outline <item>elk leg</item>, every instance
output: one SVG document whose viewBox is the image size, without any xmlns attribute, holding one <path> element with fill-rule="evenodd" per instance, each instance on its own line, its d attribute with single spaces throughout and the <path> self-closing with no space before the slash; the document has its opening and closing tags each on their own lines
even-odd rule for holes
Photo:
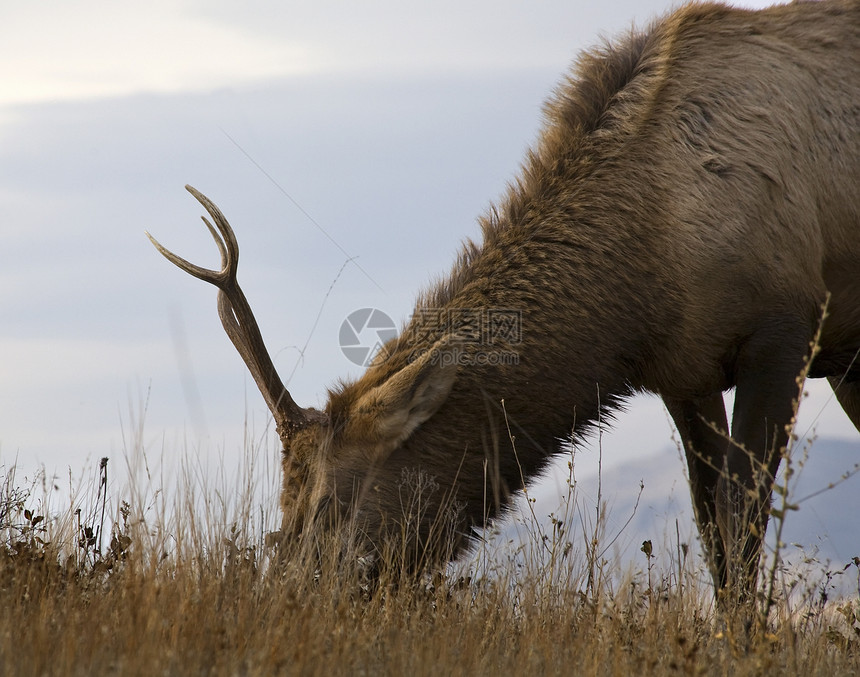
<svg viewBox="0 0 860 677">
<path fill-rule="evenodd" d="M 721 393 L 715 393 L 707 397 L 690 400 L 663 398 L 667 408 L 674 421 L 682 440 L 687 460 L 692 501 L 696 520 L 716 590 L 722 590 L 727 584 L 724 546 L 717 528 L 716 492 L 727 449 L 728 427 L 724 402 Z"/>
<path fill-rule="evenodd" d="M 845 412 L 856 428 L 860 431 L 860 380 L 852 381 L 846 381 L 836 377 L 828 377 L 828 381 L 833 389 L 837 399 Z"/>
<path fill-rule="evenodd" d="M 728 585 L 740 601 L 749 600 L 756 587 L 760 551 L 768 520 L 768 510 L 774 478 L 788 441 L 788 427 L 794 415 L 799 389 L 797 379 L 803 368 L 803 356 L 807 353 L 810 330 L 799 323 L 782 323 L 751 337 L 741 349 L 737 364 L 736 394 L 732 422 L 732 437 L 726 458 L 726 467 L 720 478 L 717 496 L 717 521 L 726 548 Z"/>
</svg>

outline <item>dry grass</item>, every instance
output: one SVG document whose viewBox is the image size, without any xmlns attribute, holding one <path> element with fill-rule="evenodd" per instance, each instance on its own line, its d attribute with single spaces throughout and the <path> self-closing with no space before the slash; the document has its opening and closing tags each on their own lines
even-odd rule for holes
<svg viewBox="0 0 860 677">
<path fill-rule="evenodd" d="M 674 674 L 733 675 L 787 674 L 836 676 L 860 673 L 860 600 L 821 604 L 810 594 L 802 604 L 776 600 L 765 627 L 716 616 L 710 590 L 702 584 L 704 573 L 680 558 L 669 572 L 652 571 L 651 559 L 641 558 L 645 569 L 625 575 L 605 575 L 611 563 L 594 559 L 604 535 L 599 523 L 570 544 L 556 519 L 547 535 L 535 526 L 534 537 L 550 557 L 530 559 L 524 568 L 488 567 L 480 581 L 438 576 L 415 581 L 384 567 L 380 586 L 369 589 L 354 559 L 309 552 L 265 538 L 277 513 L 256 503 L 263 492 L 250 476 L 238 479 L 240 499 L 229 501 L 230 483 L 212 489 L 188 461 L 176 487 L 154 487 L 142 454 L 135 452 L 123 498 L 111 498 L 104 463 L 67 506 L 51 507 L 50 490 L 38 497 L 40 482 L 18 485 L 13 469 L 1 469 L 0 512 L 0 675 L 369 674 L 564 674 L 587 675 Z"/>
</svg>

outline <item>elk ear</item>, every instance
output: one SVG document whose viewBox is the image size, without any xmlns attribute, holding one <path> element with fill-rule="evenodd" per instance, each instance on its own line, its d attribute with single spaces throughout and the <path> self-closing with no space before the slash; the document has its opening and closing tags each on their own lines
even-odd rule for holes
<svg viewBox="0 0 860 677">
<path fill-rule="evenodd" d="M 409 437 L 415 429 L 430 418 L 447 399 L 456 378 L 456 347 L 448 345 L 444 347 L 440 341 L 431 349 L 388 378 L 384 383 L 376 387 L 361 397 L 352 410 L 350 427 L 355 426 L 364 434 L 369 434 L 389 450 Z"/>
</svg>

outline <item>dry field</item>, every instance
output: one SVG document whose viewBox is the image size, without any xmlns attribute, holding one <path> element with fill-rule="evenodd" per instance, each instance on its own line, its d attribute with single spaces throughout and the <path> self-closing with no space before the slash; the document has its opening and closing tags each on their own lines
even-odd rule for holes
<svg viewBox="0 0 860 677">
<path fill-rule="evenodd" d="M 0 468 L 0 610 L 0 674 L 7 675 L 425 675 L 569 674 L 574 675 L 687 674 L 718 675 L 855 675 L 860 673 L 860 599 L 825 600 L 813 583 L 799 582 L 800 593 L 787 598 L 784 585 L 774 587 L 769 605 L 762 599 L 752 614 L 717 614 L 705 572 L 680 554 L 667 570 L 657 570 L 643 550 L 640 569 L 620 574 L 606 558 L 600 522 L 578 543 L 569 543 L 558 525 L 548 534 L 533 532 L 547 556 L 515 569 L 501 565 L 479 578 L 427 576 L 418 581 L 401 575 L 396 556 L 383 563 L 379 585 L 369 587 L 355 558 L 336 556 L 324 548 L 311 552 L 268 535 L 278 511 L 261 507 L 259 495 L 276 492 L 273 486 L 261 488 L 240 471 L 233 484 L 211 487 L 187 461 L 171 489 L 161 488 L 139 451 L 122 488 L 114 494 L 105 464 L 77 487 L 68 505 L 55 505 L 51 479 L 22 480 L 12 468 Z"/>
</svg>

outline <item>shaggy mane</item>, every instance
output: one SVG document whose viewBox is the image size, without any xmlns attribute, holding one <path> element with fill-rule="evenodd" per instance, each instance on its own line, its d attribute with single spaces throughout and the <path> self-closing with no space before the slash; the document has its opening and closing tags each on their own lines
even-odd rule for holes
<svg viewBox="0 0 860 677">
<path fill-rule="evenodd" d="M 625 90 L 643 69 L 647 47 L 652 43 L 653 31 L 643 33 L 633 32 L 617 45 L 609 43 L 581 54 L 543 107 L 544 122 L 537 146 L 528 151 L 519 176 L 508 187 L 500 206 L 490 205 L 487 213 L 478 219 L 483 235 L 483 245 L 468 238 L 463 244 L 449 275 L 439 279 L 419 296 L 416 307 L 442 308 L 471 280 L 473 263 L 480 257 L 485 247 L 493 245 L 505 228 L 522 220 L 533 201 L 546 198 L 548 190 L 552 190 L 553 177 L 569 176 L 571 167 L 581 160 L 595 133 L 612 126 L 613 109 L 623 97 Z"/>
</svg>

